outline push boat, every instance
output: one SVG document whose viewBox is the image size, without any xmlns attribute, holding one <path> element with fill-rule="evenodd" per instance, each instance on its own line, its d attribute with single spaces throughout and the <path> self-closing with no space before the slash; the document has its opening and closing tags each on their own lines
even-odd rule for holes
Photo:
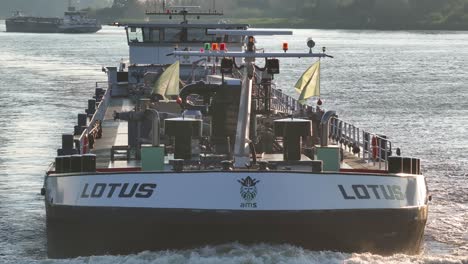
<svg viewBox="0 0 468 264">
<path fill-rule="evenodd" d="M 391 142 L 387 137 L 362 130 L 340 119 L 334 111 L 324 111 L 319 104 L 313 107 L 288 96 L 275 86 L 273 77 L 280 72 L 280 58 L 300 58 L 307 66 L 312 58 L 320 59 L 330 57 L 324 50 L 313 52 L 314 41 L 308 40 L 309 51 L 297 53 L 288 52 L 287 44 L 278 52 L 258 52 L 255 37 L 261 35 L 293 34 L 288 31 L 253 30 L 241 24 L 167 24 L 148 23 L 125 25 L 130 53 L 130 62 L 116 67 L 105 67 L 108 82 L 96 84 L 95 95 L 89 101 L 85 113 L 80 113 L 73 134 L 62 134 L 62 146 L 45 176 L 42 193 L 45 197 L 47 229 L 48 256 L 54 258 L 107 254 L 126 254 L 149 250 L 184 249 L 232 242 L 281 244 L 286 243 L 312 250 L 330 250 L 348 252 L 371 252 L 384 255 L 398 253 L 417 254 L 421 250 L 430 197 L 420 167 L 420 159 L 393 154 Z"/>
</svg>

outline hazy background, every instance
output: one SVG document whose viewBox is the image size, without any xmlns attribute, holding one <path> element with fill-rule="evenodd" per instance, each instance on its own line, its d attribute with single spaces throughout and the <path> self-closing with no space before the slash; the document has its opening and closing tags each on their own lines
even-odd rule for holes
<svg viewBox="0 0 468 264">
<path fill-rule="evenodd" d="M 63 16 L 63 12 L 67 9 L 68 5 L 68 0 L 0 0 L 0 17 L 5 18 L 10 16 L 15 10 L 19 10 L 29 15 L 40 16 L 51 16 L 56 17 Z M 113 5 L 113 0 L 73 0 L 71 3 L 81 9 L 90 7 L 95 9 Z"/>
<path fill-rule="evenodd" d="M 351 29 L 435 29 L 468 30 L 468 0 L 220 0 L 216 1 L 210 0 L 167 0 L 167 6 L 176 5 L 200 5 L 205 10 L 216 8 L 225 12 L 227 16 L 235 21 L 248 23 L 254 26 Z M 145 19 L 145 10 L 157 10 L 162 11 L 162 0 L 72 0 L 73 4 L 81 9 L 89 8 L 89 15 L 97 18 L 104 23 L 118 21 L 122 22 Z M 0 0 L 0 17 L 8 17 L 14 10 L 21 10 L 26 14 L 38 16 L 61 16 L 68 5 L 68 0 Z"/>
</svg>

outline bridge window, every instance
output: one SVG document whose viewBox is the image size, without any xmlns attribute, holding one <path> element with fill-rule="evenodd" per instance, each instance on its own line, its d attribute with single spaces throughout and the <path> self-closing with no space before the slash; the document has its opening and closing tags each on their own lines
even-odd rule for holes
<svg viewBox="0 0 468 264">
<path fill-rule="evenodd" d="M 209 34 L 207 33 L 206 34 L 208 38 L 207 41 L 211 42 L 213 41 L 217 42 L 234 43 L 242 43 L 242 36 L 230 35 L 226 35 L 222 36 L 213 34 Z M 226 30 L 231 30 L 234 28 L 226 28 Z M 209 30 L 207 29 L 206 29 L 206 32 Z"/>
<path fill-rule="evenodd" d="M 131 28 L 128 28 L 128 41 L 131 42 L 143 42 L 143 35 L 142 28 L 133 27 L 129 27 Z"/>
<path fill-rule="evenodd" d="M 215 39 L 214 38 L 213 36 L 208 36 L 206 33 L 206 29 L 204 28 L 188 28 L 187 40 L 190 42 L 211 42 Z"/>
<path fill-rule="evenodd" d="M 159 42 L 160 40 L 160 31 L 159 29 L 147 28 L 143 28 L 143 36 L 144 42 Z"/>
<path fill-rule="evenodd" d="M 174 27 L 173 27 L 163 29 L 161 28 L 143 28 L 145 29 L 137 28 L 129 29 L 129 41 L 132 42 L 152 42 L 158 42 L 162 41 L 172 43 L 186 42 L 203 43 L 221 42 L 232 43 L 242 43 L 242 36 L 230 36 L 226 35 L 224 36 L 213 34 L 207 34 L 207 28 Z"/>
<path fill-rule="evenodd" d="M 166 28 L 164 32 L 164 41 L 167 42 L 178 42 L 183 41 L 184 34 L 183 30 L 184 32 L 183 28 Z"/>
<path fill-rule="evenodd" d="M 228 40 L 227 38 L 226 42 L 233 43 L 242 43 L 242 36 L 238 36 L 232 35 L 231 36 L 227 36 Z"/>
<path fill-rule="evenodd" d="M 160 40 L 160 30 L 158 29 L 151 29 L 151 41 L 154 42 L 159 42 Z"/>
</svg>

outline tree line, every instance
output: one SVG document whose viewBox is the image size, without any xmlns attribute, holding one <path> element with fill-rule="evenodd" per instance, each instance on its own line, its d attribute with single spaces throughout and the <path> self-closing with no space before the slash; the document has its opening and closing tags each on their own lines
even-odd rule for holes
<svg viewBox="0 0 468 264">
<path fill-rule="evenodd" d="M 202 1 L 203 9 L 212 9 L 215 4 L 217 9 L 222 9 L 227 16 L 235 21 L 251 22 L 255 26 L 294 27 L 360 29 L 445 29 L 468 30 L 468 0 L 288 0 L 226 0 L 221 2 Z M 162 6 L 162 0 L 114 0 L 112 6 L 95 11 L 96 16 L 105 21 L 133 18 L 134 19 L 143 19 L 145 10 L 154 10 Z M 172 4 L 185 5 L 198 5 L 195 0 L 175 1 L 166 0 L 167 6 Z"/>
<path fill-rule="evenodd" d="M 21 11 L 25 15 L 47 17 L 62 17 L 64 13 L 68 7 L 68 0 L 0 0 L 0 18 L 6 18 L 12 15 L 16 11 Z M 113 0 L 71 0 L 70 4 L 75 7 L 79 9 L 90 8 L 95 9 L 99 9 L 108 6 L 112 4 Z"/>
<path fill-rule="evenodd" d="M 246 22 L 254 26 L 269 27 L 341 28 L 346 29 L 445 29 L 468 30 L 468 0 L 222 0 L 164 0 L 167 8 L 174 5 L 201 5 L 203 10 L 209 10 L 215 8 L 219 11 L 224 11 L 226 17 L 235 22 Z M 88 10 L 90 15 L 99 19 L 104 23 L 110 23 L 116 21 L 145 20 L 145 11 L 162 11 L 163 0 L 81 0 L 80 3 L 90 4 Z M 57 13 L 62 13 L 68 1 L 64 0 L 0 0 L 1 11 L 8 13 L 14 11 L 14 7 L 23 7 L 38 12 L 42 15 L 48 10 L 53 10 Z"/>
</svg>

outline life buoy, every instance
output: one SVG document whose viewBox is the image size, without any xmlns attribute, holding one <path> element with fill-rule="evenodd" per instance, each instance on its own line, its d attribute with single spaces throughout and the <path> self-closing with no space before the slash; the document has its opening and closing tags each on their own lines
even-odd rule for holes
<svg viewBox="0 0 468 264">
<path fill-rule="evenodd" d="M 83 153 L 81 154 L 86 154 L 88 151 L 88 136 L 86 133 L 85 136 L 83 138 L 83 144 L 82 151 Z"/>
<path fill-rule="evenodd" d="M 377 158 L 377 153 L 378 149 L 377 142 L 377 138 L 374 136 L 373 136 L 371 141 L 372 149 L 372 156 L 375 161 Z"/>
</svg>

